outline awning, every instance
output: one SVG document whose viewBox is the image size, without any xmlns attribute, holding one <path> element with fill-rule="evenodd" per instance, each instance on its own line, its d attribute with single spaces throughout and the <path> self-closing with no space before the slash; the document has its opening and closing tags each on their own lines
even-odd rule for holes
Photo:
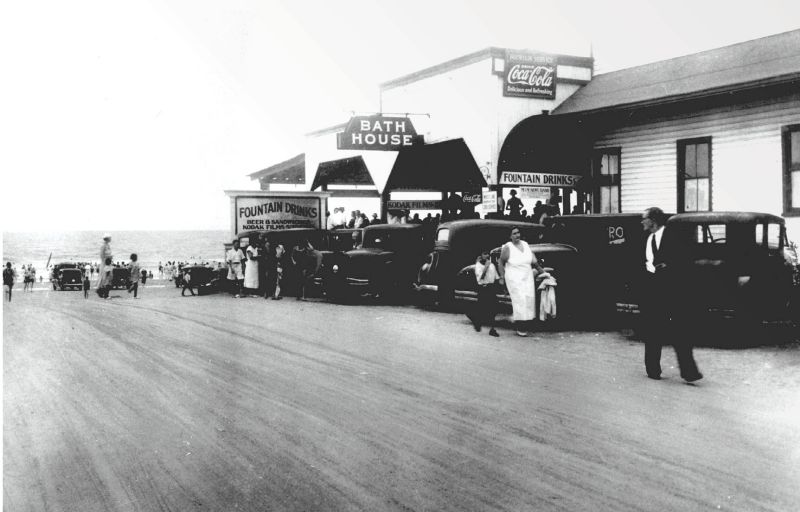
<svg viewBox="0 0 800 512">
<path fill-rule="evenodd" d="M 499 154 L 498 169 L 498 178 L 504 173 L 545 173 L 561 175 L 578 175 L 586 177 L 590 174 L 593 141 L 588 129 L 581 120 L 568 116 L 537 115 L 525 119 L 516 125 L 506 137 Z"/>
<path fill-rule="evenodd" d="M 409 147 L 400 150 L 383 191 L 407 190 L 424 191 L 459 192 L 477 190 L 486 186 L 486 182 L 468 147 L 462 138 L 458 138 L 437 143 Z"/>
<path fill-rule="evenodd" d="M 329 185 L 375 185 L 361 155 L 337 160 L 321 162 L 317 168 L 317 172 L 311 187 L 312 191 L 319 187 L 323 187 L 323 189 Z"/>
<path fill-rule="evenodd" d="M 249 175 L 252 181 L 258 179 L 262 183 L 305 184 L 305 155 L 304 153 L 257 172 Z"/>
</svg>

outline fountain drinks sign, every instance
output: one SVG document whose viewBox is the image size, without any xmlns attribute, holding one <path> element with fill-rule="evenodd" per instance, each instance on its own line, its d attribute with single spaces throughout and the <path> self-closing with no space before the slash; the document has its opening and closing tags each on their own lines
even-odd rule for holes
<svg viewBox="0 0 800 512">
<path fill-rule="evenodd" d="M 293 228 L 322 228 L 322 210 L 321 199 L 316 197 L 263 196 L 259 197 L 237 197 L 235 205 L 236 233 L 251 230 L 279 230 Z"/>
</svg>

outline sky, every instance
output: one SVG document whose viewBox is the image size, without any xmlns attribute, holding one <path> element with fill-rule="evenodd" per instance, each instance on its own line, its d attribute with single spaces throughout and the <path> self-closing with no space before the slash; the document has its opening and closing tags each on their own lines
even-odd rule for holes
<svg viewBox="0 0 800 512">
<path fill-rule="evenodd" d="M 800 28 L 800 1 L 762 0 L 756 4 L 709 0 L 511 1 L 433 0 L 375 1 L 179 0 L 103 0 L 43 1 L 3 1 L 0 11 L 0 158 L 4 194 L 0 204 L 2 231 L 228 229 L 229 201 L 223 190 L 259 188 L 247 175 L 302 153 L 305 133 L 348 121 L 352 113 L 377 112 L 379 83 L 491 46 L 595 57 L 596 73 L 644 64 Z"/>
</svg>

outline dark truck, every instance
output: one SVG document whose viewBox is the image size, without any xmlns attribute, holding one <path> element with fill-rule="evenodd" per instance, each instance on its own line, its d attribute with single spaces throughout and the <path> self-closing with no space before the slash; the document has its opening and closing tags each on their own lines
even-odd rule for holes
<svg viewBox="0 0 800 512">
<path fill-rule="evenodd" d="M 413 289 L 413 284 L 419 267 L 429 249 L 423 226 L 418 224 L 382 224 L 363 228 L 363 241 L 361 247 L 345 251 L 323 253 L 323 264 L 321 282 L 324 292 L 330 301 L 345 301 L 366 294 L 387 299 L 404 300 Z"/>
<path fill-rule="evenodd" d="M 604 322 L 611 321 L 620 313 L 638 313 L 639 293 L 644 275 L 644 249 L 648 234 L 641 225 L 642 213 L 620 213 L 616 214 L 583 214 L 553 217 L 548 220 L 548 228 L 545 236 L 550 241 L 574 246 L 580 255 L 575 277 L 581 284 L 578 300 L 586 318 Z"/>
</svg>

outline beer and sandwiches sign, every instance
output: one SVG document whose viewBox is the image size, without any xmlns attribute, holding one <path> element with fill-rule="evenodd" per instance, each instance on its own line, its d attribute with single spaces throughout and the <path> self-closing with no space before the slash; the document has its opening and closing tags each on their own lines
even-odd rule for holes
<svg viewBox="0 0 800 512">
<path fill-rule="evenodd" d="M 555 99 L 557 63 L 555 56 L 546 54 L 512 50 L 506 50 L 503 87 L 503 95 L 513 97 Z"/>
<path fill-rule="evenodd" d="M 338 134 L 337 141 L 337 148 L 341 150 L 365 150 L 398 151 L 402 148 L 411 146 L 422 142 L 421 138 L 417 133 L 410 119 L 406 117 L 393 117 L 377 115 L 369 116 L 355 116 L 350 119 L 343 133 Z"/>
<path fill-rule="evenodd" d="M 322 210 L 322 200 L 317 197 L 299 197 L 279 196 L 269 197 L 244 196 L 235 198 L 235 233 L 252 230 L 280 230 L 292 228 L 311 228 L 322 229 L 324 212 Z"/>
</svg>

